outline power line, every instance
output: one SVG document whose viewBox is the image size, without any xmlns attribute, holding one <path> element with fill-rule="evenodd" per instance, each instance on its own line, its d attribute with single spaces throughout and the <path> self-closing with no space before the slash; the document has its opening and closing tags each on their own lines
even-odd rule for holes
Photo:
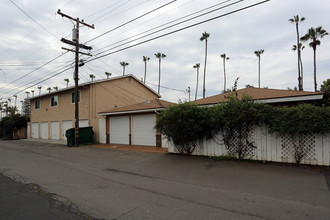
<svg viewBox="0 0 330 220">
<path fill-rule="evenodd" d="M 84 43 L 87 43 L 96 39 L 109 33 L 122 27 L 139 19 L 147 15 L 171 4 L 177 1 L 178 0 L 172 0 L 172 1 L 160 6 L 137 17 L 114 28 L 98 36 L 93 38 L 86 42 Z"/>
<path fill-rule="evenodd" d="M 117 50 L 91 59 L 86 61 L 85 63 L 87 63 L 104 57 L 123 51 L 140 45 L 169 35 L 188 29 L 217 19 L 245 10 L 262 4 L 271 1 L 269 0 L 265 0 L 245 7 L 239 8 L 241 9 L 234 10 L 230 12 L 204 20 L 205 21 L 198 22 L 179 29 L 154 37 L 137 43 L 123 48 Z"/>
</svg>

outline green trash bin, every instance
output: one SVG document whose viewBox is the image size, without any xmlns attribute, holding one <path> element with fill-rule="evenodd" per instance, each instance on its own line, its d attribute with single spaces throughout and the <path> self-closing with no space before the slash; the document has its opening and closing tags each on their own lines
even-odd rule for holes
<svg viewBox="0 0 330 220">
<path fill-rule="evenodd" d="M 93 142 L 93 138 L 94 134 L 92 125 L 87 127 L 80 127 L 79 130 L 79 145 L 84 144 L 92 144 Z M 67 146 L 71 147 L 75 145 L 75 128 L 71 128 L 66 131 L 67 142 Z"/>
</svg>

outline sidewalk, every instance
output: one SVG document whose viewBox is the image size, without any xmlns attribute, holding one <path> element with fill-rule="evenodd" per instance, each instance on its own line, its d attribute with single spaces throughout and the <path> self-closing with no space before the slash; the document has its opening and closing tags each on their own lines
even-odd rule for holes
<svg viewBox="0 0 330 220">
<path fill-rule="evenodd" d="M 67 145 L 67 141 L 65 140 L 60 140 L 46 139 L 31 138 L 27 139 L 23 139 L 21 140 L 28 141 L 43 143 L 49 143 L 56 144 Z"/>
</svg>

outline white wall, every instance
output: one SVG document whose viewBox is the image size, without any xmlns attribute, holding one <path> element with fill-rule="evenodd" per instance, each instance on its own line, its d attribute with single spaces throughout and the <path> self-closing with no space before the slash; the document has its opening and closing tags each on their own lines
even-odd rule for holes
<svg viewBox="0 0 330 220">
<path fill-rule="evenodd" d="M 100 120 L 99 118 L 99 139 L 100 143 L 105 144 L 106 142 L 106 120 L 105 118 L 101 118 Z"/>
<path fill-rule="evenodd" d="M 288 153 L 282 146 L 283 137 L 275 134 L 269 134 L 265 127 L 256 127 L 253 133 L 252 138 L 256 147 L 254 150 L 254 155 L 250 158 L 257 160 L 280 162 L 295 163 L 293 153 Z M 315 148 L 313 148 L 313 152 L 309 155 L 307 159 L 303 159 L 302 164 L 323 165 L 330 166 L 330 133 L 322 135 L 323 134 L 316 134 L 312 141 L 315 141 Z M 228 152 L 222 140 L 222 134 L 218 133 L 216 137 L 212 139 L 199 141 L 198 145 L 192 155 L 219 156 L 228 155 Z M 164 144 L 166 141 L 166 147 L 168 148 L 168 152 L 173 153 L 178 153 L 177 149 L 173 145 L 171 142 L 163 140 Z"/>
</svg>

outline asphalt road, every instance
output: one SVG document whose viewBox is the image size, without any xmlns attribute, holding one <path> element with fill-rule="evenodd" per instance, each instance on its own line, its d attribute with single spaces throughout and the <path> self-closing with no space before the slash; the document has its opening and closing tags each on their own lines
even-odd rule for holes
<svg viewBox="0 0 330 220">
<path fill-rule="evenodd" d="M 81 212 L 100 219 L 329 219 L 330 213 L 330 193 L 326 179 L 327 173 L 295 167 L 228 161 L 216 161 L 201 157 L 184 157 L 176 155 L 164 154 L 129 152 L 114 150 L 108 150 L 85 147 L 75 148 L 70 148 L 60 145 L 22 141 L 6 141 L 0 143 L 0 172 L 25 184 L 32 183 L 41 187 L 43 191 L 58 195 L 75 204 Z"/>
</svg>

